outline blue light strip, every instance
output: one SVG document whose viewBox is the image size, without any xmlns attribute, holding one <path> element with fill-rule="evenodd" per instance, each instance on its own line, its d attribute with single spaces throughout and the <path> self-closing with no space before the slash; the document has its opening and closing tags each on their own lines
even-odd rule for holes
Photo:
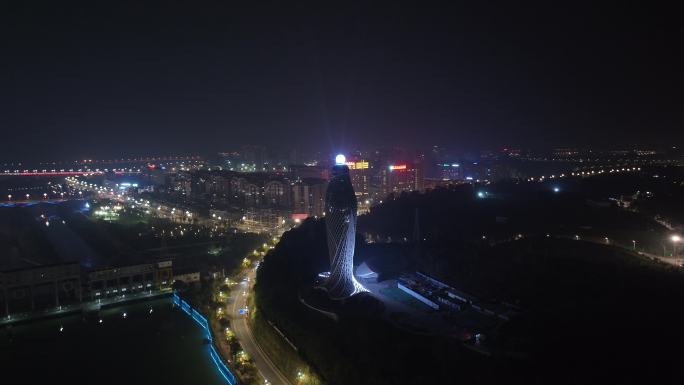
<svg viewBox="0 0 684 385">
<path fill-rule="evenodd" d="M 211 345 L 210 350 L 210 355 L 212 359 L 216 365 L 218 370 L 227 381 L 230 385 L 237 385 L 237 382 L 234 376 L 223 362 L 218 356 L 213 345 Z"/>
<path fill-rule="evenodd" d="M 173 303 L 181 308 L 186 313 L 191 316 L 193 320 L 205 330 L 205 335 L 210 341 L 214 341 L 209 329 L 209 325 L 207 319 L 194 309 L 185 301 L 181 299 L 175 292 L 173 295 Z M 209 353 L 219 372 L 230 385 L 237 385 L 237 380 L 229 369 L 220 358 L 212 342 L 209 349 Z"/>
</svg>

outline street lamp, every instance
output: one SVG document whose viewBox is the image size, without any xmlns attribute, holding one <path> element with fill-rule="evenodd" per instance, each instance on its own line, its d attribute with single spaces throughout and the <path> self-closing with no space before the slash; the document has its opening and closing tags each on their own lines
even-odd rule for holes
<svg viewBox="0 0 684 385">
<path fill-rule="evenodd" d="M 678 255 L 677 250 L 678 242 L 679 244 L 682 240 L 682 238 L 678 235 L 672 235 L 671 238 L 670 238 L 673 243 L 673 253 L 675 258 Z"/>
<path fill-rule="evenodd" d="M 10 200 L 11 202 L 12 196 L 10 193 L 8 196 L 8 200 Z"/>
<path fill-rule="evenodd" d="M 636 241 L 634 240 L 632 240 L 633 246 L 633 250 L 637 249 L 636 248 Z"/>
</svg>

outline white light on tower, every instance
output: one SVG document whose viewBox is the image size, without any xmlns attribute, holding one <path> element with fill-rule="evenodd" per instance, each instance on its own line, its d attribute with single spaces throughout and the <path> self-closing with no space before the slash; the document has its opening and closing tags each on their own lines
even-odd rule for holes
<svg viewBox="0 0 684 385">
<path fill-rule="evenodd" d="M 346 158 L 343 154 L 339 154 L 335 157 L 335 161 L 336 165 L 344 165 L 346 162 Z"/>
</svg>

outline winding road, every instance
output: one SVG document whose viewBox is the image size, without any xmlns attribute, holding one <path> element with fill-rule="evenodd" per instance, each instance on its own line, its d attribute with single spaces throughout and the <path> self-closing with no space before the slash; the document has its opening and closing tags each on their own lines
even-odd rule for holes
<svg viewBox="0 0 684 385">
<path fill-rule="evenodd" d="M 257 369 L 264 378 L 267 379 L 269 384 L 278 385 L 292 385 L 292 383 L 284 376 L 258 344 L 255 339 L 248 324 L 247 315 L 240 315 L 240 309 L 247 308 L 247 299 L 252 287 L 256 273 L 254 269 L 249 269 L 247 276 L 239 285 L 232 290 L 231 295 L 233 302 L 227 305 L 227 310 L 231 316 L 232 320 L 231 325 L 235 336 L 246 353 L 254 362 Z"/>
</svg>

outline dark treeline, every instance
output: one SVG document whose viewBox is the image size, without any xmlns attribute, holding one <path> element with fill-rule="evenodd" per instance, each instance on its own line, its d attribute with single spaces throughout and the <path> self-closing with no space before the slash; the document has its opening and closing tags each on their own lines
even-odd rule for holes
<svg viewBox="0 0 684 385">
<path fill-rule="evenodd" d="M 585 194 L 580 188 L 560 194 L 541 187 L 532 190 L 513 185 L 491 187 L 488 199 L 480 199 L 470 186 L 421 194 L 405 194 L 390 200 L 359 219 L 356 263 L 366 260 L 384 279 L 404 271 L 423 270 L 485 300 L 510 302 L 521 306 L 521 313 L 492 334 L 493 355 L 487 357 L 471 352 L 448 336 L 423 336 L 401 330 L 378 317 L 379 307 L 373 298 L 361 294 L 337 306 L 340 319 L 337 323 L 304 307 L 297 297 L 310 288 L 317 273 L 328 269 L 324 221 L 307 221 L 299 228 L 285 234 L 275 250 L 267 255 L 259 270 L 256 289 L 258 309 L 292 339 L 306 358 L 329 384 L 461 383 L 466 384 L 512 383 L 540 384 L 629 383 L 681 383 L 684 378 L 677 369 L 677 355 L 670 353 L 684 342 L 684 313 L 679 305 L 684 299 L 684 280 L 679 271 L 618 247 L 545 235 L 583 231 L 591 235 L 610 232 L 611 237 L 641 232 L 651 237 L 662 228 L 648 217 L 610 205 L 595 205 L 588 199 L 601 200 L 600 194 Z M 421 241 L 413 242 L 416 207 L 418 212 Z M 526 235 L 518 241 L 511 237 L 520 232 Z"/>
<path fill-rule="evenodd" d="M 422 384 L 449 378 L 470 383 L 489 383 L 501 374 L 513 371 L 513 367 L 497 360 L 497 366 L 500 370 L 496 373 L 483 371 L 492 362 L 465 350 L 447 338 L 414 335 L 398 329 L 379 318 L 377 312 L 382 306 L 371 297 L 360 295 L 352 298 L 338 308 L 340 320 L 335 322 L 317 313 L 309 311 L 299 302 L 299 294 L 309 289 L 317 272 L 328 269 L 323 221 L 307 221 L 299 228 L 285 234 L 281 241 L 262 263 L 258 272 L 256 290 L 258 307 L 265 317 L 279 326 L 297 346 L 304 359 L 311 364 L 328 384 L 400 384 L 407 383 Z M 452 365 L 456 362 L 462 363 L 463 367 L 457 368 Z"/>
</svg>

